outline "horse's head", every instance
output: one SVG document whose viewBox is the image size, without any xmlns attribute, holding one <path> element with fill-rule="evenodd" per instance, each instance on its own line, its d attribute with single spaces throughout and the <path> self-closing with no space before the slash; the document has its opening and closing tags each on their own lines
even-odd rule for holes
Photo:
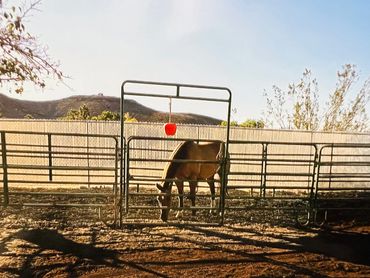
<svg viewBox="0 0 370 278">
<path fill-rule="evenodd" d="M 163 195 L 159 195 L 157 198 L 161 211 L 160 219 L 165 222 L 168 220 L 169 210 L 170 212 L 171 200 L 171 191 L 172 183 L 166 182 L 165 182 L 161 184 L 161 185 L 157 183 L 156 185 L 160 192 L 159 193 L 165 194 Z"/>
</svg>

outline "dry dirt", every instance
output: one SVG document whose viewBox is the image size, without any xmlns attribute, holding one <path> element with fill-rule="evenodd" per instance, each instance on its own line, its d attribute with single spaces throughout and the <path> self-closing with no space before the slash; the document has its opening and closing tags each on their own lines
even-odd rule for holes
<svg viewBox="0 0 370 278">
<path fill-rule="evenodd" d="M 99 220 L 95 211 L 87 209 L 9 208 L 1 210 L 0 227 L 0 277 L 250 277 L 370 277 L 370 221 L 348 221 L 337 223 L 329 229 L 300 229 L 290 225 L 259 221 L 246 221 L 241 224 L 227 224 L 221 227 L 199 226 L 126 226 L 120 229 L 115 229 Z"/>
</svg>

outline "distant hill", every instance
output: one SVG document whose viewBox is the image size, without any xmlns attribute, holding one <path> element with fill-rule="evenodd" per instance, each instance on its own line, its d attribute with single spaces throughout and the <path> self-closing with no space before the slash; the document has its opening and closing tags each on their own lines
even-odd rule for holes
<svg viewBox="0 0 370 278">
<path fill-rule="evenodd" d="M 81 105 L 85 104 L 87 105 L 92 116 L 100 114 L 103 110 L 108 110 L 116 112 L 120 112 L 120 99 L 116 97 L 97 95 L 84 96 L 80 95 L 52 101 L 28 101 L 11 98 L 0 93 L 0 112 L 3 118 L 23 118 L 27 115 L 31 115 L 34 119 L 57 119 L 67 114 L 70 109 L 78 109 Z M 129 112 L 131 116 L 142 122 L 168 122 L 168 113 L 157 111 L 142 105 L 135 101 L 127 99 L 129 100 L 125 100 L 125 112 Z M 181 113 L 173 113 L 172 120 L 177 123 L 219 125 L 221 120 L 201 115 Z"/>
</svg>

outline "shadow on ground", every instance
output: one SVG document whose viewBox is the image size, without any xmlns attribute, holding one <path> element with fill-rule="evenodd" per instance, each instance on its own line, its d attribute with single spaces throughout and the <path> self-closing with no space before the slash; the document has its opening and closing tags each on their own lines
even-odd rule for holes
<svg viewBox="0 0 370 278">
<path fill-rule="evenodd" d="M 65 237 L 56 230 L 44 229 L 33 229 L 20 231 L 5 239 L 0 246 L 0 253 L 7 251 L 5 246 L 6 242 L 16 239 L 20 239 L 37 246 L 33 249 L 37 250 L 31 254 L 22 254 L 26 259 L 21 268 L 15 268 L 1 269 L 14 274 L 18 275 L 21 277 L 38 277 L 49 271 L 54 267 L 65 268 L 65 272 L 69 273 L 69 277 L 76 277 L 79 271 L 81 273 L 81 266 L 88 265 L 90 270 L 94 267 L 110 267 L 117 268 L 126 265 L 144 273 L 149 273 L 161 277 L 162 275 L 132 262 L 124 261 L 120 260 L 118 251 L 109 249 L 96 247 L 91 244 L 78 243 Z M 42 251 L 53 251 L 60 252 L 62 256 L 72 256 L 78 259 L 72 264 L 67 262 L 55 263 L 54 265 L 36 266 L 34 268 L 32 263 L 36 257 L 41 256 Z"/>
<path fill-rule="evenodd" d="M 231 235 L 227 233 L 209 230 L 193 226 L 187 228 L 193 231 L 203 233 L 207 236 L 214 236 L 226 240 L 232 240 L 244 244 L 253 245 L 258 247 L 279 248 L 277 249 L 288 250 L 298 252 L 309 252 L 325 256 L 352 263 L 361 264 L 366 266 L 370 266 L 370 254 L 369 250 L 370 242 L 370 234 L 349 232 L 332 230 L 323 230 L 318 232 L 316 236 L 304 236 L 296 238 L 288 237 L 281 234 L 268 234 L 269 237 L 272 237 L 283 241 L 272 242 L 246 238 L 246 237 Z M 228 227 L 231 229 L 240 232 L 250 233 L 262 236 L 266 236 L 265 234 L 259 233 L 252 229 Z"/>
</svg>

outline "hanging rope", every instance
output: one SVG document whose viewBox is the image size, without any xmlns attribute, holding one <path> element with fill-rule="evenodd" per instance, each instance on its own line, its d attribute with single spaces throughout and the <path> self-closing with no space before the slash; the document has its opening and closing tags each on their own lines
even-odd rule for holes
<svg viewBox="0 0 370 278">
<path fill-rule="evenodd" d="M 171 123 L 172 109 L 172 97 L 170 97 L 169 100 L 169 123 Z"/>
<path fill-rule="evenodd" d="M 175 135 L 176 131 L 177 128 L 175 123 L 172 123 L 172 99 L 173 98 L 169 97 L 169 119 L 168 123 L 165 124 L 164 127 L 166 135 L 171 136 Z"/>
</svg>

